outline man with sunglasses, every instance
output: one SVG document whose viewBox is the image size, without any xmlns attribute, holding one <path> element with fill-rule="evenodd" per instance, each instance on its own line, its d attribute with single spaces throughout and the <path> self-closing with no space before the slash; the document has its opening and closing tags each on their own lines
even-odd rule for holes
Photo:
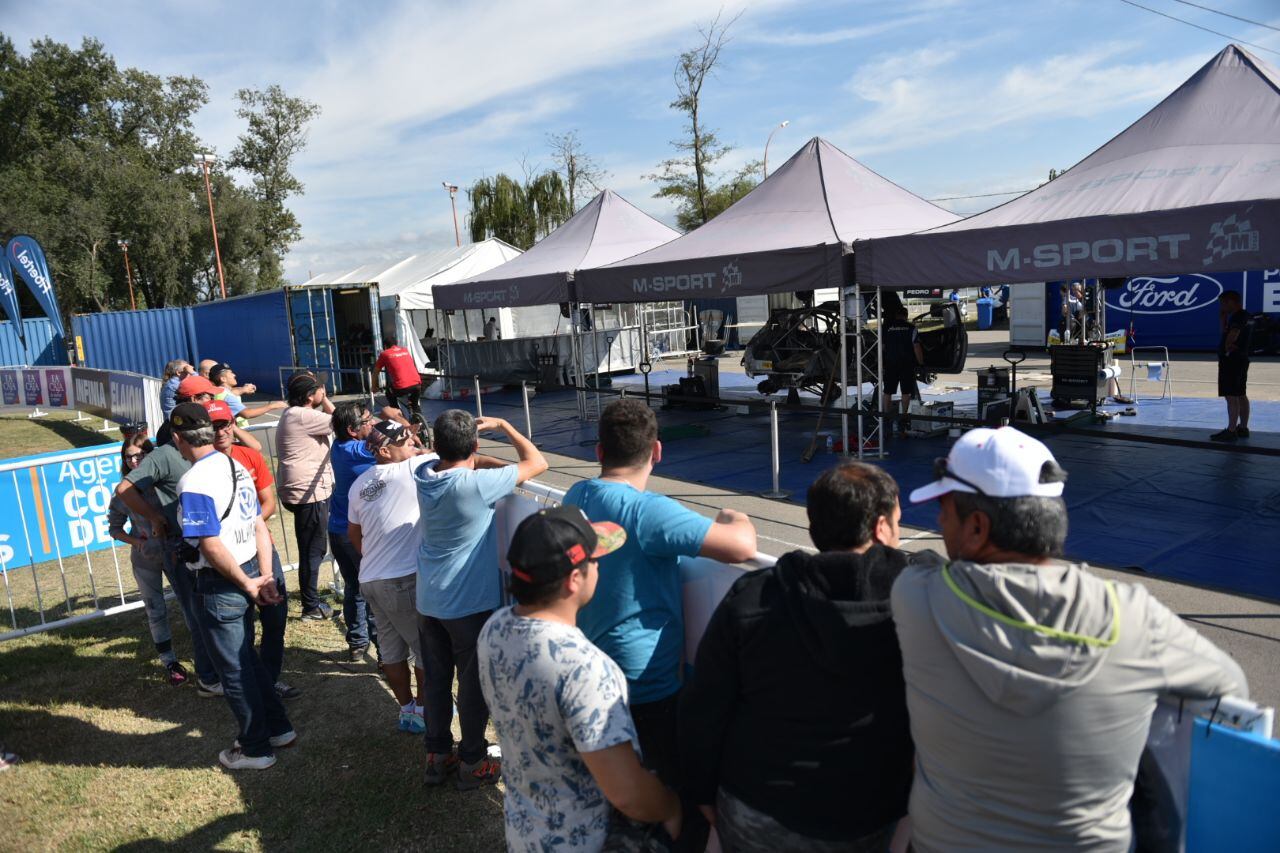
<svg viewBox="0 0 1280 853">
<path fill-rule="evenodd" d="M 938 522 L 950 561 L 924 554 L 901 574 L 892 589 L 891 605 L 902 653 L 911 731 L 918 764 L 909 807 L 913 849 L 920 851 L 963 849 L 1130 849 L 1131 824 L 1128 807 L 1156 701 L 1162 694 L 1203 700 L 1228 694 L 1247 698 L 1247 683 L 1239 666 L 1157 601 L 1141 585 L 1103 580 L 1083 565 L 1062 560 L 1068 518 L 1063 496 L 1066 474 L 1045 445 L 1011 427 L 970 430 L 935 467 L 936 481 L 911 492 L 911 502 L 939 501 Z"/>
<path fill-rule="evenodd" d="M 274 480 L 270 467 L 262 455 L 255 440 L 253 447 L 237 442 L 238 436 L 250 437 L 236 425 L 231 408 L 224 402 L 215 399 L 204 404 L 209 414 L 214 434 L 214 448 L 238 462 L 250 473 L 258 499 L 263 521 L 267 521 L 277 512 L 277 502 L 273 487 Z M 280 598 L 278 603 L 258 606 L 262 629 L 260 657 L 272 678 L 276 691 L 281 698 L 292 699 L 299 697 L 302 691 L 281 681 L 280 676 L 283 668 L 284 642 L 287 620 L 287 593 L 285 579 L 279 555 L 272 542 L 272 573 L 275 578 Z"/>
</svg>

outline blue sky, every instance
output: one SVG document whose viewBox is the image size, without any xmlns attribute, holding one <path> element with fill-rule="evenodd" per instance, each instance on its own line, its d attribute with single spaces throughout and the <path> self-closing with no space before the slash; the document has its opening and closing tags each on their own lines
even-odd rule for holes
<svg viewBox="0 0 1280 853">
<path fill-rule="evenodd" d="M 770 129 L 786 118 L 791 124 L 775 135 L 769 159 L 778 165 L 811 136 L 824 136 L 875 170 L 927 199 L 1033 188 L 1052 169 L 1069 167 L 1142 115 L 1228 42 L 1115 0 L 928 0 L 816 2 L 697 0 L 486 0 L 482 2 L 219 2 L 6 3 L 3 31 L 24 51 L 32 39 L 47 36 L 72 44 L 89 35 L 100 39 L 119 62 L 160 74 L 195 74 L 209 83 L 211 102 L 198 116 L 197 131 L 219 154 L 229 152 L 242 125 L 234 116 L 234 91 L 277 83 L 322 105 L 296 170 L 308 189 L 291 203 L 304 232 L 285 263 L 289 280 L 453 244 L 453 225 L 443 179 L 465 186 L 480 176 L 550 165 L 546 134 L 577 129 L 587 149 L 611 173 L 608 185 L 663 221 L 673 222 L 672 209 L 643 177 L 667 156 L 684 120 L 669 108 L 676 55 L 697 42 L 696 25 L 741 12 L 717 77 L 703 91 L 704 117 L 735 150 L 722 163 L 726 171 L 759 156 Z M 1141 0 L 1142 4 L 1279 52 L 1280 33 L 1165 0 Z M 1280 27 L 1276 0 L 1206 0 L 1204 5 Z M 977 212 L 1007 197 L 939 202 L 960 214 Z M 466 194 L 459 194 L 459 216 L 466 217 Z M 1254 50 L 1275 66 L 1280 55 Z"/>
</svg>

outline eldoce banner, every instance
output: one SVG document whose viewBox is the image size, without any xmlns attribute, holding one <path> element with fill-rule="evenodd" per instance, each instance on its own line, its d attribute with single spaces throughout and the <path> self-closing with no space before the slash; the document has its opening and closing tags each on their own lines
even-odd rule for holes
<svg viewBox="0 0 1280 853">
<path fill-rule="evenodd" d="M 5 254 L 14 272 L 24 280 L 51 322 L 58 335 L 65 338 L 65 332 L 53 287 L 53 283 L 44 254 L 38 243 L 34 238 L 25 235 L 14 237 L 6 248 Z"/>
<path fill-rule="evenodd" d="M 0 304 L 9 320 L 13 325 L 21 343 L 25 346 L 25 340 L 20 309 L 10 264 L 6 254 L 0 252 Z"/>
</svg>

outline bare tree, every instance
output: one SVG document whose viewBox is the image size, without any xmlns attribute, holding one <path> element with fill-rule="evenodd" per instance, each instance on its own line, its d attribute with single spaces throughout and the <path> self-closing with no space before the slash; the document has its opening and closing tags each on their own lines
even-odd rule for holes
<svg viewBox="0 0 1280 853">
<path fill-rule="evenodd" d="M 560 134 L 548 134 L 547 138 L 555 168 L 562 175 L 567 188 L 570 210 L 576 212 L 579 206 L 577 202 L 579 189 L 588 189 L 595 193 L 600 192 L 609 175 L 594 158 L 584 150 L 577 129 Z"/>
<path fill-rule="evenodd" d="M 719 142 L 715 130 L 706 127 L 701 111 L 701 96 L 703 87 L 708 78 L 714 75 L 722 51 L 729 42 L 728 32 L 740 14 L 722 25 L 720 14 L 708 25 L 698 29 L 702 43 L 680 55 L 674 73 L 677 97 L 669 106 L 688 115 L 685 136 L 671 143 L 682 155 L 659 163 L 661 171 L 645 177 L 659 182 L 660 188 L 656 196 L 680 199 L 681 204 L 681 220 L 695 227 L 708 221 L 714 214 L 710 200 L 712 193 L 712 166 L 732 148 Z"/>
</svg>

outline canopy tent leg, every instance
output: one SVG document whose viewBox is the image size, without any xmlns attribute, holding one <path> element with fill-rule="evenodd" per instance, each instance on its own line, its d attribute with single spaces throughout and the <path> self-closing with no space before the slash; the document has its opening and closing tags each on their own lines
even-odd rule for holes
<svg viewBox="0 0 1280 853">
<path fill-rule="evenodd" d="M 862 416 L 863 406 L 863 387 L 864 377 L 862 332 L 863 320 L 863 315 L 861 293 L 855 281 L 853 290 L 854 294 L 855 344 L 856 363 L 855 370 L 856 393 L 857 431 L 857 456 L 860 460 L 864 455 L 864 448 L 866 437 L 864 431 L 865 420 Z"/>
<path fill-rule="evenodd" d="M 847 338 L 847 317 L 846 306 L 847 290 L 842 287 L 840 291 L 839 302 L 839 326 L 840 392 L 841 430 L 842 439 L 841 452 L 843 456 L 847 457 L 849 452 L 849 420 L 847 410 L 847 399 L 848 381 L 847 358 L 848 353 Z"/>
<path fill-rule="evenodd" d="M 877 372 L 876 390 L 878 398 L 876 407 L 877 411 L 881 411 L 876 420 L 877 444 L 877 457 L 883 459 L 885 455 L 884 447 L 885 427 L 881 401 L 884 397 L 879 392 L 883 386 L 883 340 L 882 331 L 885 319 L 883 306 L 881 285 L 877 285 L 875 293 L 876 299 L 876 308 L 879 315 L 876 330 Z"/>
</svg>

